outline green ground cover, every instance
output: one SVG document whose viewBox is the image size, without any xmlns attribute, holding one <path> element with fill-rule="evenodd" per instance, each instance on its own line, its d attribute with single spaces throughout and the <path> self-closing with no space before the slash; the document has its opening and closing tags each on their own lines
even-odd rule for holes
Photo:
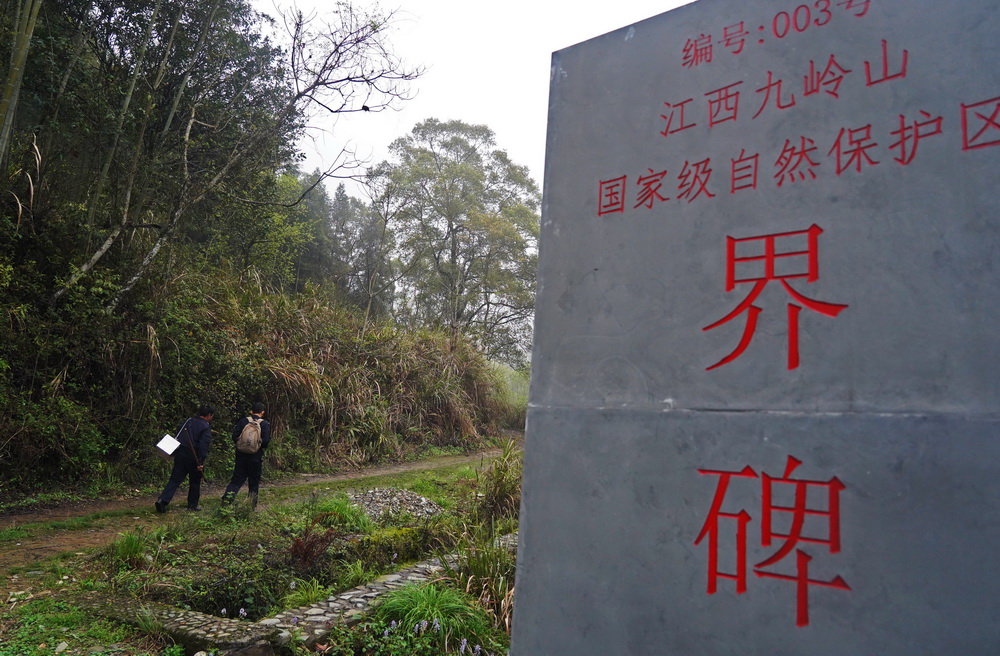
<svg viewBox="0 0 1000 656">
<path fill-rule="evenodd" d="M 304 605 L 435 555 L 457 552 L 460 561 L 431 586 L 408 588 L 386 598 L 385 604 L 366 622 L 355 628 L 334 630 L 327 642 L 310 650 L 292 645 L 295 653 L 335 656 L 463 653 L 506 653 L 510 626 L 514 557 L 492 543 L 498 535 L 516 530 L 521 457 L 512 441 L 497 458 L 437 469 L 408 471 L 392 475 L 264 489 L 260 511 L 239 504 L 221 509 L 215 499 L 206 499 L 203 513 L 171 512 L 162 517 L 149 510 L 107 513 L 7 530 L 0 539 L 53 530 L 86 532 L 106 522 L 118 522 L 122 529 L 104 546 L 83 555 L 69 555 L 17 572 L 24 589 L 12 592 L 0 616 L 1 656 L 37 656 L 53 654 L 123 654 L 150 656 L 183 656 L 183 648 L 173 644 L 155 623 L 127 625 L 91 615 L 73 601 L 81 594 L 102 594 L 138 605 L 155 601 L 205 613 L 251 621 Z M 399 513 L 374 521 L 347 501 L 346 491 L 377 488 L 409 489 L 439 504 L 445 512 L 426 519 Z"/>
</svg>

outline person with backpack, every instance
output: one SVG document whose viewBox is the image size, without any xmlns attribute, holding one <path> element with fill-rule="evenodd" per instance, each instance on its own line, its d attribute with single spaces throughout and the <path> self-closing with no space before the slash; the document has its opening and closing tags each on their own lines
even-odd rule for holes
<svg viewBox="0 0 1000 656">
<path fill-rule="evenodd" d="M 233 427 L 232 436 L 235 448 L 235 460 L 232 478 L 224 493 L 222 500 L 223 505 L 231 504 L 244 483 L 247 482 L 250 501 L 253 508 L 257 507 L 259 485 L 261 477 L 263 456 L 271 437 L 270 425 L 263 417 L 265 413 L 265 406 L 261 403 L 257 402 L 252 405 L 250 415 L 239 420 Z"/>
<path fill-rule="evenodd" d="M 210 423 L 214 417 L 214 409 L 209 405 L 203 405 L 198 411 L 197 416 L 187 419 L 181 426 L 176 438 L 180 442 L 173 455 L 173 466 L 169 480 L 155 504 L 155 508 L 158 513 L 165 513 L 169 504 L 180 484 L 187 478 L 189 486 L 187 498 L 187 510 L 200 511 L 200 486 L 203 476 L 204 465 L 207 457 L 212 437 Z"/>
</svg>

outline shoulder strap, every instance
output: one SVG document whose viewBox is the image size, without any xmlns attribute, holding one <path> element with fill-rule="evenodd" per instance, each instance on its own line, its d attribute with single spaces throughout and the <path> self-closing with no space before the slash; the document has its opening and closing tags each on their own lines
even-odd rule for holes
<svg viewBox="0 0 1000 656">
<path fill-rule="evenodd" d="M 189 445 L 196 463 L 199 467 L 201 464 L 200 460 L 195 449 L 193 437 L 189 430 Z M 182 426 L 181 433 L 185 429 L 190 419 L 189 417 Z"/>
</svg>

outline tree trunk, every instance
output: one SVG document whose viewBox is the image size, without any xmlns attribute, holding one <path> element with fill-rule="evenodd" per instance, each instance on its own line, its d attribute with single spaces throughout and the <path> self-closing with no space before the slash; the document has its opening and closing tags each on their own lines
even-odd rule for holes
<svg viewBox="0 0 1000 656">
<path fill-rule="evenodd" d="M 78 33 L 74 38 L 73 47 L 70 58 L 62 77 L 55 97 L 52 103 L 54 109 L 52 115 L 46 119 L 46 124 L 50 126 L 56 124 L 61 107 L 61 102 L 72 76 L 72 72 L 83 53 L 87 39 L 87 28 L 85 24 L 80 26 Z M 46 159 L 51 150 L 55 134 L 53 130 L 49 129 L 44 139 L 40 151 Z"/>
<path fill-rule="evenodd" d="M 157 0 L 137 55 L 133 62 L 133 71 L 128 88 L 118 114 L 112 143 L 97 181 L 96 187 L 89 201 L 86 223 L 88 227 L 93 226 L 93 221 L 97 206 L 100 201 L 118 145 L 131 102 L 132 96 L 140 74 L 141 68 L 158 14 L 163 0 Z M 137 149 L 141 144 L 136 144 Z"/>
<path fill-rule="evenodd" d="M 11 144 L 14 119 L 26 61 L 32 35 L 42 0 L 24 0 L 18 9 L 9 69 L 0 102 L 0 161 L 0 168 L 4 168 Z"/>
</svg>

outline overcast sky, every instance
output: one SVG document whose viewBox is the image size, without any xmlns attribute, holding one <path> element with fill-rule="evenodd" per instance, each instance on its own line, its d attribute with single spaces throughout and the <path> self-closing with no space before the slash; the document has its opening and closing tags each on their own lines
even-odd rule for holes
<svg viewBox="0 0 1000 656">
<path fill-rule="evenodd" d="M 386 158 L 391 141 L 410 132 L 415 124 L 430 117 L 489 126 L 495 133 L 498 147 L 505 150 L 515 163 L 528 166 L 534 180 L 542 187 L 550 64 L 552 52 L 678 7 L 691 0 L 619 0 L 615 3 L 592 0 L 512 0 L 490 3 L 461 0 L 391 0 L 387 2 L 353 1 L 356 7 L 378 6 L 384 11 L 397 10 L 397 20 L 389 35 L 395 52 L 409 65 L 426 67 L 426 73 L 413 84 L 414 99 L 401 104 L 401 111 L 349 114 L 322 132 L 313 131 L 313 139 L 302 144 L 309 157 L 303 169 L 324 168 L 348 141 L 373 164 Z M 312 6 L 320 14 L 335 3 L 331 0 L 299 0 L 296 5 L 306 11 Z M 283 8 L 291 6 L 290 0 L 254 0 L 259 10 L 273 15 L 275 4 Z"/>
</svg>

